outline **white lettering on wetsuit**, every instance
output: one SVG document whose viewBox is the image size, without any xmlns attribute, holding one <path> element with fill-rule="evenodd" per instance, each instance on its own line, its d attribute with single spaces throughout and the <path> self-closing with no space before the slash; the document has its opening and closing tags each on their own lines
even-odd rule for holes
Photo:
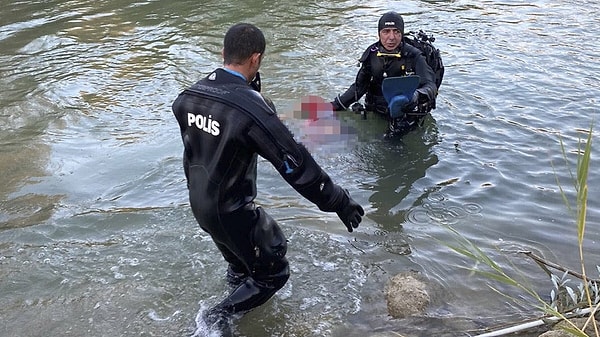
<svg viewBox="0 0 600 337">
<path fill-rule="evenodd" d="M 217 120 L 212 120 L 212 116 L 209 114 L 208 118 L 200 114 L 188 113 L 187 119 L 188 121 L 188 126 L 195 125 L 199 129 L 214 136 L 218 136 L 220 133 L 220 124 Z"/>
</svg>

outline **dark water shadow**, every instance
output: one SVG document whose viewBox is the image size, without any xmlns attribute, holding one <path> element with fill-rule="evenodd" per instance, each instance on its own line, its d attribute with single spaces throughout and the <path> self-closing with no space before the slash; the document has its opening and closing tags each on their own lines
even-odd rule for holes
<svg viewBox="0 0 600 337">
<path fill-rule="evenodd" d="M 367 199 L 366 208 L 365 223 L 370 225 L 355 236 L 352 245 L 358 250 L 366 253 L 381 250 L 396 255 L 409 256 L 412 252 L 408 239 L 402 228 L 408 219 L 411 210 L 428 199 L 429 194 L 435 191 L 438 187 L 425 181 L 415 186 L 417 182 L 426 176 L 427 170 L 438 163 L 438 158 L 434 150 L 436 144 L 440 142 L 436 121 L 431 117 L 426 118 L 422 127 L 400 137 L 389 138 L 384 136 L 387 129 L 387 122 L 378 116 L 369 113 L 364 120 L 360 115 L 350 114 L 344 117 L 358 132 L 358 141 L 355 153 L 355 166 L 358 173 L 359 188 L 362 192 L 362 200 Z"/>
<path fill-rule="evenodd" d="M 438 158 L 434 150 L 435 145 L 440 142 L 436 123 L 433 118 L 427 118 L 423 127 L 410 132 L 402 137 L 390 138 L 378 137 L 369 142 L 362 142 L 358 148 L 357 154 L 360 159 L 366 177 L 362 188 L 372 191 L 369 200 L 372 210 L 367 216 L 376 223 L 380 229 L 388 231 L 400 231 L 403 223 L 410 208 L 421 204 L 428 196 L 432 189 L 420 190 L 414 186 L 418 180 L 426 176 L 427 170 L 438 163 Z"/>
</svg>

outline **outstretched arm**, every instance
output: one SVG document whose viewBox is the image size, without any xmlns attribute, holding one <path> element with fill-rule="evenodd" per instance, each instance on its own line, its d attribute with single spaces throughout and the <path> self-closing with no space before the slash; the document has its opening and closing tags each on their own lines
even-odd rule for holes
<svg viewBox="0 0 600 337">
<path fill-rule="evenodd" d="M 259 154 L 273 165 L 284 179 L 299 193 L 304 197 L 318 206 L 322 211 L 331 212 L 336 212 L 350 233 L 358 226 L 364 213 L 363 208 L 355 202 L 345 190 L 333 182 L 329 176 L 317 163 L 305 147 L 295 141 L 292 134 L 279 119 L 276 114 L 262 116 L 263 127 L 255 126 L 249 130 L 248 135 L 253 141 Z"/>
<path fill-rule="evenodd" d="M 368 62 L 362 62 L 361 67 L 357 74 L 355 82 L 342 94 L 335 97 L 332 103 L 334 111 L 340 111 L 349 109 L 352 103 L 357 102 L 367 91 L 368 87 L 371 77 L 371 72 L 370 67 Z"/>
</svg>

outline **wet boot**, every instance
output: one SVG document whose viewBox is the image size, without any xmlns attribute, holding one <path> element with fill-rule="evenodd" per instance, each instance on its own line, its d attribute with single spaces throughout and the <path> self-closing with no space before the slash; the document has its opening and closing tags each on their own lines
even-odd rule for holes
<svg viewBox="0 0 600 337">
<path fill-rule="evenodd" d="M 224 336 L 231 331 L 230 320 L 235 314 L 243 314 L 265 303 L 280 289 L 284 286 L 289 277 L 289 267 L 286 260 L 284 259 L 281 270 L 275 274 L 270 274 L 269 277 L 258 281 L 251 277 L 246 277 L 240 285 L 236 288 L 220 303 L 206 312 L 203 317 L 207 326 L 217 328 L 222 332 Z"/>
<path fill-rule="evenodd" d="M 240 286 L 248 277 L 248 275 L 243 268 L 238 267 L 232 264 L 229 264 L 226 274 L 226 280 L 228 284 L 231 288 L 236 288 Z"/>
<path fill-rule="evenodd" d="M 203 320 L 208 328 L 208 329 L 212 331 L 216 330 L 220 332 L 221 337 L 230 337 L 234 335 L 231 328 L 231 315 L 216 308 L 213 308 L 208 310 L 203 313 Z"/>
</svg>

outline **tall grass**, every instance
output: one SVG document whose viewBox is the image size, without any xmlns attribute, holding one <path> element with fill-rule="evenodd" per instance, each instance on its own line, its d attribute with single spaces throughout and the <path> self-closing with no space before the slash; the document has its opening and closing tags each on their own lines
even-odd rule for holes
<svg viewBox="0 0 600 337">
<path fill-rule="evenodd" d="M 597 282 L 589 279 L 585 266 L 585 259 L 583 245 L 586 227 L 586 223 L 588 188 L 588 174 L 590 169 L 591 159 L 593 122 L 585 139 L 580 138 L 578 143 L 577 160 L 577 169 L 575 173 L 570 169 L 567 152 L 561 138 L 560 144 L 564 160 L 576 192 L 575 204 L 570 203 L 567 192 L 563 188 L 555 171 L 556 180 L 562 197 L 577 226 L 577 240 L 581 273 L 577 273 L 582 279 L 578 287 L 574 289 L 568 285 L 567 272 L 559 276 L 554 274 L 550 274 L 554 287 L 551 292 L 551 303 L 546 302 L 528 283 L 526 275 L 513 266 L 520 276 L 518 280 L 505 271 L 498 263 L 493 260 L 481 249 L 475 245 L 450 226 L 446 226 L 454 235 L 456 242 L 452 244 L 444 243 L 453 251 L 475 261 L 479 265 L 483 265 L 488 268 L 469 268 L 474 272 L 484 276 L 489 280 L 514 287 L 528 295 L 534 302 L 529 304 L 540 310 L 543 314 L 560 320 L 564 320 L 568 323 L 563 329 L 574 336 L 583 337 L 592 337 L 585 332 L 591 323 L 595 332 L 593 336 L 600 337 L 599 330 L 594 317 L 600 306 L 600 296 Z M 583 326 L 577 326 L 568 319 L 581 313 L 589 313 L 588 318 Z M 516 297 L 505 294 L 490 282 L 488 286 L 499 294 L 517 303 L 522 303 L 523 296 Z M 600 267 L 596 267 L 598 271 L 600 274 Z M 542 267 L 548 272 L 548 268 Z"/>
</svg>

